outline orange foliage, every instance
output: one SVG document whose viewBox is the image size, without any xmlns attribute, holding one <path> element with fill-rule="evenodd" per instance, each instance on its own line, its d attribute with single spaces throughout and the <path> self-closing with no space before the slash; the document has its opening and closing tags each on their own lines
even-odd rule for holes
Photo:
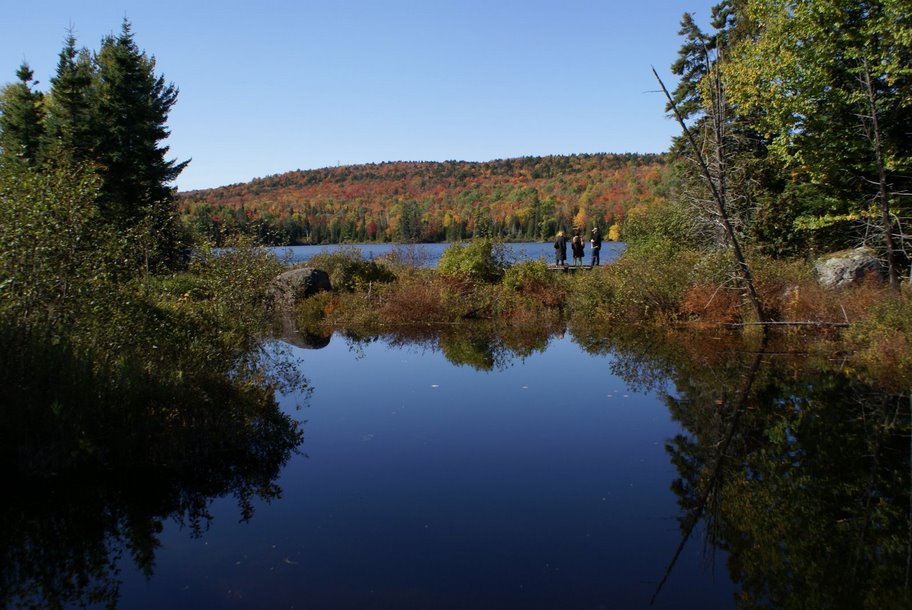
<svg viewBox="0 0 912 610">
<path fill-rule="evenodd" d="M 486 162 L 394 162 L 291 172 L 224 187 L 180 193 L 181 210 L 191 222 L 216 224 L 215 215 L 223 219 L 238 210 L 249 225 L 260 221 L 296 223 L 303 232 L 292 239 L 302 242 L 343 241 L 349 239 L 396 240 L 398 227 L 398 211 L 404 202 L 417 202 L 421 210 L 422 240 L 436 241 L 469 237 L 479 217 L 491 222 L 495 234 L 507 238 L 545 239 L 557 227 L 569 228 L 576 222 L 599 222 L 605 231 L 611 222 L 620 222 L 631 207 L 657 200 L 656 187 L 669 175 L 664 155 L 586 155 L 527 157 Z"/>
</svg>

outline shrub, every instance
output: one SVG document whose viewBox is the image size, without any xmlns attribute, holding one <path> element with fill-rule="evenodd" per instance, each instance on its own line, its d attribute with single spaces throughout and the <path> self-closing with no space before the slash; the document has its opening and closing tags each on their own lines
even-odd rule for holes
<svg viewBox="0 0 912 610">
<path fill-rule="evenodd" d="M 912 380 L 912 345 L 909 340 L 912 335 L 912 299 L 908 294 L 900 295 L 888 293 L 882 301 L 871 306 L 866 317 L 846 331 L 845 338 L 849 346 L 855 350 L 853 357 L 857 364 L 866 368 L 891 386 L 907 390 Z"/>
<path fill-rule="evenodd" d="M 449 247 L 442 255 L 438 265 L 439 272 L 447 275 L 463 277 L 478 282 L 497 282 L 503 277 L 506 266 L 506 252 L 503 244 L 484 238 L 472 241 L 468 244 L 455 244 Z"/>
<path fill-rule="evenodd" d="M 523 261 L 510 266 L 505 271 L 503 279 L 504 286 L 509 290 L 526 293 L 538 293 L 553 287 L 552 275 L 544 261 L 540 259 L 532 261 Z"/>
<path fill-rule="evenodd" d="M 395 280 L 395 274 L 385 265 L 372 260 L 365 259 L 361 251 L 355 248 L 350 248 L 334 253 L 325 253 L 316 255 L 308 261 L 308 266 L 319 268 L 327 272 L 334 290 L 351 291 L 366 289 L 371 283 L 387 283 Z"/>
<path fill-rule="evenodd" d="M 668 201 L 663 201 L 651 205 L 634 207 L 629 211 L 621 228 L 621 236 L 628 245 L 633 246 L 641 242 L 659 241 L 685 249 L 699 247 L 699 239 L 694 223 L 692 213 L 681 204 Z"/>
<path fill-rule="evenodd" d="M 659 240 L 650 240 L 629 248 L 622 257 L 612 264 L 590 272 L 578 274 L 572 280 L 568 299 L 571 315 L 600 319 L 606 321 L 621 321 L 632 323 L 660 320 L 677 317 L 679 308 L 686 291 L 690 286 L 694 268 L 701 254 L 692 250 L 678 250 L 669 243 Z"/>
<path fill-rule="evenodd" d="M 398 282 L 386 286 L 379 296 L 379 303 L 376 307 L 378 316 L 386 323 L 407 324 L 432 324 L 450 321 L 452 315 L 444 297 L 444 287 L 441 279 L 432 271 L 423 269 L 423 272 L 408 274 L 400 278 Z"/>
</svg>

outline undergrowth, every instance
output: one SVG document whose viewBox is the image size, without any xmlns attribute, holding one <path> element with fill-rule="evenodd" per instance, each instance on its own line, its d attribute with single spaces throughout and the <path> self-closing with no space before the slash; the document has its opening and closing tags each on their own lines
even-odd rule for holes
<svg viewBox="0 0 912 610">
<path fill-rule="evenodd" d="M 742 333 L 760 331 L 735 271 L 734 260 L 724 251 L 703 251 L 657 241 L 642 240 L 631 246 L 620 260 L 587 271 L 565 272 L 551 268 L 542 260 L 508 264 L 497 256 L 491 242 L 454 246 L 445 252 L 440 269 L 404 264 L 400 261 L 353 261 L 350 254 L 325 255 L 318 260 L 336 277 L 343 277 L 341 291 L 318 295 L 297 305 L 298 326 L 326 333 L 339 330 L 366 335 L 411 327 L 462 328 L 473 322 L 488 322 L 521 335 L 525 328 L 562 328 L 569 324 L 575 328 L 656 329 L 687 328 L 691 329 L 740 328 Z M 891 293 L 880 281 L 870 280 L 862 284 L 837 290 L 821 288 L 808 262 L 800 260 L 779 260 L 752 254 L 756 285 L 764 307 L 776 321 L 801 323 L 783 326 L 779 333 L 808 337 L 813 333 L 827 341 L 840 339 L 843 327 L 850 325 L 840 348 L 851 352 L 860 367 L 899 368 L 901 377 L 912 375 L 912 358 L 906 356 L 912 324 L 908 295 Z"/>
</svg>

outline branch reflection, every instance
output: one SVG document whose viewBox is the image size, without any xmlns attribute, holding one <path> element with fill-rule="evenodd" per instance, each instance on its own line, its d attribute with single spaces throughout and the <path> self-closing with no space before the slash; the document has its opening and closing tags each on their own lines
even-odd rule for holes
<svg viewBox="0 0 912 610">
<path fill-rule="evenodd" d="M 685 431 L 667 442 L 666 449 L 678 475 L 670 486 L 679 499 L 682 540 L 677 549 L 669 549 L 670 560 L 665 575 L 659 575 L 655 596 L 673 575 L 674 562 L 695 529 L 702 525 L 706 558 L 711 562 L 715 550 L 726 551 L 729 576 L 741 587 L 735 601 L 739 607 L 804 608 L 909 607 L 912 546 L 912 426 L 909 395 L 865 381 L 837 360 L 796 351 L 789 338 L 775 337 L 768 341 L 691 335 L 661 338 L 610 333 L 598 338 L 591 332 L 576 337 L 590 351 L 614 354 L 611 370 L 632 384 L 664 391 L 666 405 Z"/>
</svg>

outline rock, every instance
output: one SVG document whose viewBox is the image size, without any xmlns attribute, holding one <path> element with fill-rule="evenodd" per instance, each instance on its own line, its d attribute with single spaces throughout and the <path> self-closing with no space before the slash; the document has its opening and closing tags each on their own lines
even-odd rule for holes
<svg viewBox="0 0 912 610">
<path fill-rule="evenodd" d="M 819 284 L 826 288 L 837 288 L 859 283 L 870 277 L 883 278 L 883 266 L 873 250 L 869 248 L 863 247 L 834 253 L 819 258 L 814 265 Z"/>
<path fill-rule="evenodd" d="M 323 270 L 309 267 L 290 269 L 276 277 L 273 281 L 269 292 L 273 300 L 274 306 L 279 310 L 287 310 L 293 307 L 296 302 L 322 291 L 328 291 L 332 289 L 328 274 Z"/>
</svg>

